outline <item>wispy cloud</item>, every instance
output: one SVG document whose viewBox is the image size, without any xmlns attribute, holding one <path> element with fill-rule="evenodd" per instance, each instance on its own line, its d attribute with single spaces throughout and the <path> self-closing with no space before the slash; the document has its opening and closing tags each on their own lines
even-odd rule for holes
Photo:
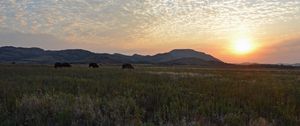
<svg viewBox="0 0 300 126">
<path fill-rule="evenodd" d="M 0 2 L 0 12 L 2 16 L 0 20 L 6 27 L 18 31 L 33 33 L 39 33 L 52 34 L 61 37 L 75 37 L 81 40 L 92 38 L 98 39 L 117 38 L 123 39 L 133 37 L 148 37 L 167 38 L 177 36 L 185 36 L 189 35 L 194 36 L 200 35 L 205 32 L 217 34 L 225 32 L 239 30 L 237 25 L 242 25 L 248 29 L 256 28 L 262 25 L 273 23 L 279 21 L 286 21 L 295 18 L 299 18 L 299 14 L 300 2 L 297 0 L 237 0 L 206 0 L 202 1 L 196 0 L 147 0 L 143 1 L 137 0 L 71 0 L 44 0 L 40 1 L 32 0 L 25 0 L 21 1 L 13 0 L 4 0 Z"/>
<path fill-rule="evenodd" d="M 300 0 L 0 0 L 0 32 L 18 32 L 26 34 L 46 34 L 67 41 L 101 45 L 109 45 L 116 48 L 123 49 L 128 47 L 133 48 L 137 45 L 153 47 L 160 46 L 162 42 L 169 44 L 173 42 L 181 42 L 188 43 L 188 41 L 195 42 L 217 41 L 233 34 L 255 34 L 252 36 L 263 36 L 267 34 L 272 35 L 274 30 L 278 24 L 287 25 L 294 24 L 300 20 Z M 273 27 L 273 29 L 266 30 L 265 26 Z M 283 30 L 281 34 L 290 34 Z"/>
</svg>

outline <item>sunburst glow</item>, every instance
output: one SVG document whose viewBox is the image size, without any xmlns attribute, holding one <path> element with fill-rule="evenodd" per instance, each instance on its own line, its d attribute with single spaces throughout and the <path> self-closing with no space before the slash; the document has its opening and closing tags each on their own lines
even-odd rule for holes
<svg viewBox="0 0 300 126">
<path fill-rule="evenodd" d="M 253 52 L 255 48 L 254 44 L 250 39 L 246 38 L 239 38 L 241 39 L 237 39 L 234 43 L 233 45 L 233 49 L 234 53 L 241 55 L 246 54 Z"/>
</svg>

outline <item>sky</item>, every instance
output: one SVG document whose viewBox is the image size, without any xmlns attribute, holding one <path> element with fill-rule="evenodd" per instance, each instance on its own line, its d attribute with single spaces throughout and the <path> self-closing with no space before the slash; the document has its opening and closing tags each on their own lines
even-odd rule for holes
<svg viewBox="0 0 300 126">
<path fill-rule="evenodd" d="M 141 54 L 154 54 L 180 48 L 188 48 L 208 53 L 226 62 L 235 63 L 249 62 L 270 63 L 300 63 L 300 0 L 0 0 L 0 46 L 37 47 L 54 50 L 77 48 L 84 49 L 100 53 L 104 52 L 109 53 L 120 53 L 131 55 L 136 53 Z M 251 44 L 251 48 L 247 53 L 237 52 L 234 46 L 243 39 Z"/>
</svg>

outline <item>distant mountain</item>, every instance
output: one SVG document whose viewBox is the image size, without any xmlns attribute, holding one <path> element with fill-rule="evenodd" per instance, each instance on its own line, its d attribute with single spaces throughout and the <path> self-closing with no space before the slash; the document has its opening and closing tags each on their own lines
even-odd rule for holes
<svg viewBox="0 0 300 126">
<path fill-rule="evenodd" d="M 300 67 L 300 63 L 295 63 L 297 64 L 292 64 L 292 66 L 295 66 Z"/>
<path fill-rule="evenodd" d="M 197 58 L 179 58 L 181 59 L 176 59 L 164 62 L 159 63 L 165 65 L 192 65 L 207 66 L 219 66 L 228 65 L 222 62 L 215 61 L 209 60 L 205 60 Z"/>
<path fill-rule="evenodd" d="M 237 64 L 240 65 L 254 65 L 259 63 L 251 62 L 244 62 L 242 63 Z"/>
<path fill-rule="evenodd" d="M 145 56 L 137 54 L 130 56 L 119 54 L 95 53 L 89 51 L 78 49 L 72 49 L 56 51 L 45 50 L 38 48 L 23 48 L 17 47 L 7 46 L 5 47 L 0 47 L 0 62 L 5 63 L 13 62 L 24 63 L 34 63 L 49 64 L 57 62 L 83 63 L 87 63 L 94 62 L 108 64 L 130 63 L 153 64 L 181 65 L 215 65 L 224 64 L 222 61 L 208 54 L 202 52 L 198 52 L 191 49 L 176 49 L 166 53 L 161 53 L 156 55 L 150 56 Z"/>
<path fill-rule="evenodd" d="M 202 52 L 198 52 L 191 49 L 176 49 L 166 53 L 158 54 L 151 57 L 151 60 L 159 62 L 165 62 L 169 61 L 174 60 L 185 58 L 195 58 L 200 59 L 204 61 L 208 61 L 221 62 L 220 60 L 210 55 L 206 54 Z"/>
</svg>

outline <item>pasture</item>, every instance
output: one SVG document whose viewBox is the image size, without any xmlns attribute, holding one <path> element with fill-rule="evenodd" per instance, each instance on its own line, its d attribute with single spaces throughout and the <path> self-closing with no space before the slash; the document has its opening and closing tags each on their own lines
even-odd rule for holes
<svg viewBox="0 0 300 126">
<path fill-rule="evenodd" d="M 121 126 L 134 125 L 152 126 L 157 125 L 182 126 L 187 125 L 194 126 L 217 126 L 221 125 L 234 126 L 300 126 L 300 70 L 270 69 L 250 69 L 216 68 L 172 67 L 142 66 L 138 66 L 133 70 L 123 70 L 118 66 L 102 66 L 96 69 L 90 68 L 86 66 L 77 66 L 70 68 L 55 69 L 53 66 L 31 65 L 0 65 L 0 125 L 35 125 L 39 126 L 44 125 L 101 125 L 105 126 L 112 125 L 117 125 Z"/>
</svg>

